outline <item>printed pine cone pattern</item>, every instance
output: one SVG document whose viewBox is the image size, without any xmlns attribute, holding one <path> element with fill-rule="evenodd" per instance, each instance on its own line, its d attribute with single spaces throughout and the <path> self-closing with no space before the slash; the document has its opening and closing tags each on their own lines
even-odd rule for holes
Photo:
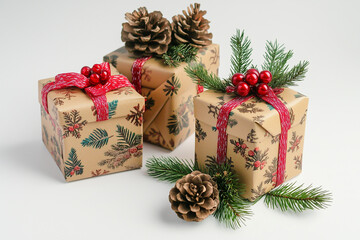
<svg viewBox="0 0 360 240">
<path fill-rule="evenodd" d="M 173 37 L 173 41 L 179 44 L 189 44 L 192 46 L 199 48 L 210 45 L 212 42 L 212 33 L 208 33 L 209 25 L 210 21 L 209 21 L 203 17 L 206 13 L 206 11 L 200 10 L 200 4 L 196 3 L 193 5 L 192 3 L 189 8 L 188 6 L 187 13 L 184 9 L 183 14 L 185 15 L 177 15 L 172 18 L 173 22 L 172 23 Z"/>
<path fill-rule="evenodd" d="M 219 203 L 219 192 L 216 183 L 211 179 L 210 175 L 202 173 L 199 171 L 195 171 L 191 173 L 178 180 L 175 185 L 170 191 L 169 196 L 169 200 L 171 204 L 171 208 L 175 211 L 178 216 L 179 217 L 186 221 L 194 221 L 198 222 L 203 220 L 210 215 L 215 212 Z"/>
<path fill-rule="evenodd" d="M 123 26 L 121 36 L 122 41 L 125 42 L 125 46 L 128 51 L 134 56 L 138 57 L 143 56 L 148 56 L 155 55 L 159 56 L 167 52 L 169 43 L 171 42 L 171 27 L 170 23 L 167 19 L 163 17 L 162 12 L 156 11 L 149 13 L 145 7 L 141 7 L 137 10 L 135 10 L 131 13 L 126 13 L 125 18 L 128 22 L 123 23 L 122 26 Z"/>
</svg>

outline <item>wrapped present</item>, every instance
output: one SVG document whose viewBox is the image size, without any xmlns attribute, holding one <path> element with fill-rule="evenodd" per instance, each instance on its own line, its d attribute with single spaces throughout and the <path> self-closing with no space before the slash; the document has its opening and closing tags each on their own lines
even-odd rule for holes
<svg viewBox="0 0 360 240">
<path fill-rule="evenodd" d="M 220 119 L 224 117 L 224 109 L 237 99 L 232 93 L 225 93 L 209 90 L 202 93 L 194 99 L 196 124 L 195 137 L 196 137 L 195 150 L 195 157 L 200 166 L 205 166 L 207 160 L 213 160 L 221 157 L 221 147 L 225 147 L 224 151 L 226 159 L 231 161 L 234 170 L 240 179 L 240 182 L 245 184 L 246 190 L 243 197 L 253 200 L 266 193 L 284 181 L 288 180 L 300 174 L 302 167 L 302 157 L 304 138 L 306 116 L 308 103 L 308 98 L 302 94 L 288 88 L 281 90 L 276 96 L 288 109 L 290 126 L 287 131 L 287 142 L 285 146 L 286 157 L 282 181 L 277 183 L 278 177 L 279 152 L 284 146 L 279 145 L 281 139 L 282 127 L 285 120 L 280 121 L 280 115 L 273 105 L 258 97 L 243 98 L 243 103 L 234 103 L 239 106 L 232 106 L 228 113 L 227 125 L 222 126 Z M 219 132 L 221 127 L 226 131 L 227 139 L 225 145 L 221 145 L 219 141 L 225 141 L 220 139 Z"/>
<path fill-rule="evenodd" d="M 190 135 L 194 132 L 193 98 L 197 93 L 202 92 L 203 88 L 192 81 L 183 70 L 185 66 L 196 61 L 204 66 L 209 72 L 217 74 L 219 65 L 219 46 L 211 43 L 212 34 L 208 32 L 210 22 L 202 16 L 207 12 L 199 10 L 200 4 L 190 5 L 187 15 L 174 15 L 172 24 L 158 11 L 150 12 L 144 7 L 126 14 L 127 22 L 123 23 L 122 38 L 126 45 L 104 56 L 104 61 L 109 62 L 122 74 L 126 76 L 132 82 L 139 93 L 146 97 L 146 110 L 144 114 L 144 140 L 171 150 L 175 148 Z"/>
<path fill-rule="evenodd" d="M 122 75 L 109 75 L 119 73 L 107 63 L 93 65 L 92 69 L 84 67 L 80 73 L 70 73 L 60 74 L 53 78 L 39 80 L 39 99 L 41 106 L 42 137 L 45 145 L 63 174 L 67 182 L 71 181 L 139 168 L 142 166 L 142 139 L 143 133 L 142 128 L 145 105 L 144 98 L 136 92 L 126 77 Z M 91 73 L 99 71 L 97 75 Z"/>
</svg>

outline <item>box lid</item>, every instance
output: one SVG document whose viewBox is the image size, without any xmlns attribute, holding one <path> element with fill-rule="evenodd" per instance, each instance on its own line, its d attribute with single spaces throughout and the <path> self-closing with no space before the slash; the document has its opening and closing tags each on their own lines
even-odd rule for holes
<svg viewBox="0 0 360 240">
<path fill-rule="evenodd" d="M 169 79 L 176 74 L 179 69 L 183 69 L 188 63 L 180 63 L 180 67 L 171 67 L 164 64 L 162 59 L 156 58 L 153 57 L 146 62 L 143 67 L 142 80 L 142 86 L 151 89 L 156 89 L 163 83 Z M 122 74 L 128 77 L 128 78 L 132 82 L 131 75 L 132 66 L 136 58 L 130 56 L 128 52 L 125 47 L 122 47 L 104 56 L 104 61 L 108 62 L 112 65 Z M 203 59 L 209 61 L 215 61 L 214 53 L 218 54 L 219 50 L 219 46 L 217 44 L 213 44 L 202 48 L 198 51 L 197 58 L 201 63 Z M 193 81 L 189 78 L 185 78 L 191 81 Z"/>
<path fill-rule="evenodd" d="M 244 128 L 249 129 L 255 124 L 258 124 L 273 136 L 280 134 L 281 130 L 279 113 L 271 105 L 259 98 L 255 97 L 234 109 L 230 114 L 227 130 L 227 133 L 236 136 L 240 137 L 242 132 Z M 197 119 L 210 125 L 216 130 L 216 123 L 219 110 L 224 103 L 229 101 L 235 95 L 208 90 L 194 98 L 195 110 L 195 116 Z M 284 103 L 289 110 L 291 121 L 291 126 L 293 127 L 299 124 L 303 121 L 305 121 L 304 117 L 306 113 L 308 104 L 308 97 L 300 93 L 286 87 L 283 92 L 277 96 Z"/>
<path fill-rule="evenodd" d="M 68 88 L 50 91 L 48 95 L 48 106 L 49 112 L 52 118 L 58 120 L 63 124 L 65 122 L 64 113 L 69 113 L 74 110 L 76 110 L 81 113 L 82 120 L 86 120 L 88 122 L 96 122 L 96 112 L 93 101 L 91 99 L 83 90 L 75 87 Z M 107 100 L 109 108 L 109 118 L 116 118 L 126 116 L 130 113 L 130 110 L 137 111 L 134 107 L 138 108 L 139 111 L 143 111 L 145 101 L 143 97 L 130 87 L 125 87 L 106 93 Z M 40 105 L 42 105 L 41 94 L 42 89 L 47 83 L 55 81 L 55 78 L 50 78 L 46 79 L 38 80 L 38 90 L 39 88 L 38 96 Z M 113 75 L 118 73 L 115 68 L 110 68 Z"/>
</svg>

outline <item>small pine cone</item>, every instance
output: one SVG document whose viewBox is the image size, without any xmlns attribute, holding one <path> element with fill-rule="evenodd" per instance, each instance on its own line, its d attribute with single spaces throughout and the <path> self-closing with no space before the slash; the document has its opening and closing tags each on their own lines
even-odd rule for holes
<svg viewBox="0 0 360 240">
<path fill-rule="evenodd" d="M 209 25 L 210 21 L 202 17 L 206 14 L 206 11 L 200 11 L 200 4 L 196 3 L 193 6 L 192 4 L 187 8 L 188 12 L 183 9 L 183 15 L 177 15 L 172 18 L 173 39 L 176 43 L 181 44 L 189 44 L 192 46 L 199 48 L 212 44 L 212 33 L 208 33 Z"/>
<path fill-rule="evenodd" d="M 149 13 L 145 7 L 140 7 L 137 11 L 135 10 L 131 13 L 126 13 L 125 18 L 128 22 L 123 23 L 122 26 L 123 26 L 121 36 L 122 41 L 125 42 L 125 47 L 132 55 L 137 57 L 142 56 L 150 56 L 152 55 L 159 56 L 167 52 L 169 43 L 171 42 L 171 35 L 172 31 L 170 22 L 165 18 L 163 18 L 162 12 L 156 11 Z"/>
<path fill-rule="evenodd" d="M 195 171 L 191 173 L 178 180 L 175 185 L 170 191 L 169 196 L 169 200 L 171 204 L 171 208 L 175 211 L 178 216 L 179 217 L 187 221 L 194 221 L 198 222 L 203 220 L 210 215 L 216 210 L 219 203 L 219 193 L 216 182 L 211 179 L 210 175 L 202 173 L 199 171 Z"/>
</svg>

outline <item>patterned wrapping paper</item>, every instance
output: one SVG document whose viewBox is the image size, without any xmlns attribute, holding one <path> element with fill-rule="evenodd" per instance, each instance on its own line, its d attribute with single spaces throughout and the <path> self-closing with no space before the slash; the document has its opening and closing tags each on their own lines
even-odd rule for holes
<svg viewBox="0 0 360 240">
<path fill-rule="evenodd" d="M 234 170 L 239 177 L 241 183 L 245 183 L 246 191 L 242 196 L 252 201 L 274 188 L 276 180 L 277 160 L 279 147 L 280 121 L 278 112 L 269 104 L 258 98 L 253 98 L 236 108 L 230 113 L 227 131 L 228 136 L 227 153 L 227 159 L 231 158 L 234 166 Z M 231 99 L 233 95 L 207 90 L 194 99 L 196 125 L 195 134 L 196 139 L 195 148 L 195 158 L 200 166 L 205 166 L 207 160 L 216 159 L 217 151 L 217 142 L 218 136 L 216 125 L 219 110 L 223 104 Z M 291 127 L 288 133 L 287 151 L 285 175 L 285 181 L 299 175 L 302 169 L 302 157 L 308 99 L 307 97 L 291 89 L 285 88 L 283 92 L 277 96 L 286 105 L 289 110 L 291 121 Z"/>
<path fill-rule="evenodd" d="M 47 114 L 41 103 L 41 91 L 45 84 L 55 80 L 52 78 L 39 80 L 39 100 L 41 107 L 42 139 L 67 181 L 71 181 L 133 169 L 141 168 L 142 164 L 143 115 L 145 108 L 145 102 L 143 97 L 130 87 L 121 88 L 110 92 L 106 94 L 109 108 L 109 120 L 96 122 L 96 112 L 92 100 L 81 90 L 75 87 L 51 91 L 48 95 L 48 102 L 49 114 Z M 114 74 L 115 69 L 111 69 Z"/>
<path fill-rule="evenodd" d="M 146 110 L 144 114 L 144 141 L 152 143 L 171 150 L 175 149 L 178 145 L 194 132 L 194 126 L 193 97 L 197 95 L 197 87 L 187 75 L 183 69 L 188 63 L 181 63 L 180 66 L 175 68 L 164 65 L 161 59 L 150 58 L 144 65 L 142 73 L 142 95 L 146 97 Z M 133 63 L 136 59 L 130 57 L 126 49 L 122 47 L 108 54 L 104 57 L 104 61 L 110 62 L 120 73 L 124 75 L 131 81 L 132 77 L 131 71 Z M 219 65 L 219 45 L 213 44 L 199 50 L 197 57 L 199 63 L 203 64 L 209 72 L 217 74 Z"/>
</svg>

